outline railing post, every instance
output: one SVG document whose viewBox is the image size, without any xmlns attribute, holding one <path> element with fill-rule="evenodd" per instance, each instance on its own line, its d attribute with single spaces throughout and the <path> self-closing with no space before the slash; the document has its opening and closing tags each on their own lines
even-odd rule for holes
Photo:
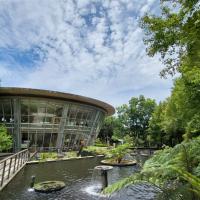
<svg viewBox="0 0 200 200">
<path fill-rule="evenodd" d="M 3 170 L 1 180 L 1 187 L 3 185 L 4 177 L 6 165 L 6 159 L 3 164 Z"/>
<path fill-rule="evenodd" d="M 17 155 L 15 155 L 14 166 L 13 174 L 15 171 L 17 158 Z"/>
<path fill-rule="evenodd" d="M 7 179 L 9 179 L 11 168 L 12 164 L 12 160 L 13 158 L 10 159 L 8 174 Z"/>
<path fill-rule="evenodd" d="M 22 153 L 24 152 L 20 153 L 20 160 L 21 158 L 20 163 L 20 168 L 22 166 L 23 162 L 23 157 L 24 153 Z"/>
<path fill-rule="evenodd" d="M 28 150 L 27 149 L 26 156 L 26 161 L 28 161 L 30 156 L 30 154 Z"/>
<path fill-rule="evenodd" d="M 19 169 L 20 159 L 20 155 L 18 153 L 17 158 L 18 158 L 17 163 L 17 171 Z"/>
<path fill-rule="evenodd" d="M 23 165 L 26 159 L 26 152 L 24 152 L 23 155 Z"/>
<path fill-rule="evenodd" d="M 25 151 L 24 156 L 24 162 L 28 161 L 27 160 L 27 151 Z"/>
</svg>

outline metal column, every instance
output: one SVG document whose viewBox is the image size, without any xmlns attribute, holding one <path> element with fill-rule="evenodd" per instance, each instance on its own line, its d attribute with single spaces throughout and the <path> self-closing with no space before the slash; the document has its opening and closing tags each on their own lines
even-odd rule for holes
<svg viewBox="0 0 200 200">
<path fill-rule="evenodd" d="M 97 111 L 94 121 L 93 120 L 93 125 L 92 125 L 90 133 L 87 141 L 87 145 L 91 145 L 92 144 L 94 139 L 97 139 L 95 138 L 90 137 L 92 136 L 95 129 L 95 124 L 96 124 L 100 114 L 100 111 Z"/>
<path fill-rule="evenodd" d="M 13 137 L 14 141 L 14 152 L 17 152 L 21 150 L 21 132 L 20 128 L 21 118 L 21 109 L 20 100 L 19 98 L 15 98 L 13 99 L 14 113 L 14 139 Z"/>
<path fill-rule="evenodd" d="M 57 149 L 61 150 L 63 145 L 64 134 L 64 130 L 66 122 L 68 112 L 69 108 L 69 107 L 70 106 L 65 104 L 63 108 L 62 117 L 60 123 L 59 129 L 58 132 L 58 136 L 56 146 Z"/>
</svg>

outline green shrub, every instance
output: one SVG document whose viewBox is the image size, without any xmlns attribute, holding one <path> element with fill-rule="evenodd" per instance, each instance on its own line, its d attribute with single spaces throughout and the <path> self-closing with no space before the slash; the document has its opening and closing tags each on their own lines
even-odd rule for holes
<svg viewBox="0 0 200 200">
<path fill-rule="evenodd" d="M 106 147 L 102 147 L 92 146 L 88 146 L 84 148 L 84 152 L 85 151 L 96 154 L 101 155 L 107 155 L 109 151 L 110 150 Z"/>
<path fill-rule="evenodd" d="M 127 143 L 126 143 L 122 145 L 119 145 L 115 148 L 110 150 L 109 155 L 109 157 L 113 158 L 118 163 L 120 163 L 125 155 L 127 154 L 129 150 L 127 149 L 131 146 Z"/>
<path fill-rule="evenodd" d="M 5 150 L 9 150 L 12 146 L 13 140 L 12 142 L 12 138 L 9 134 L 8 136 L 7 127 L 6 129 L 5 125 L 0 125 L 0 152 L 4 151 Z"/>
<path fill-rule="evenodd" d="M 43 152 L 45 153 L 40 153 L 40 160 L 44 161 L 50 159 L 57 159 L 58 157 L 57 158 L 57 153 L 53 152 Z"/>
</svg>

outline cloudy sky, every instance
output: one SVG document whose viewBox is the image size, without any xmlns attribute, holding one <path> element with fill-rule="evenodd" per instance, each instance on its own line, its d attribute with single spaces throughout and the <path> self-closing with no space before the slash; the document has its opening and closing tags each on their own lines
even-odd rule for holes
<svg viewBox="0 0 200 200">
<path fill-rule="evenodd" d="M 77 94 L 99 99 L 117 106 L 123 103 L 127 103 L 132 96 L 139 96 L 141 93 L 147 97 L 155 98 L 158 102 L 169 96 L 172 85 L 172 79 L 163 80 L 159 76 L 159 72 L 162 68 L 162 64 L 159 60 L 159 56 L 152 58 L 146 57 L 145 47 L 142 40 L 143 36 L 143 32 L 138 25 L 139 18 L 147 12 L 159 13 L 159 0 L 68 0 L 0 0 L 0 72 L 1 86 L 18 87 L 26 87 L 55 90 Z"/>
</svg>

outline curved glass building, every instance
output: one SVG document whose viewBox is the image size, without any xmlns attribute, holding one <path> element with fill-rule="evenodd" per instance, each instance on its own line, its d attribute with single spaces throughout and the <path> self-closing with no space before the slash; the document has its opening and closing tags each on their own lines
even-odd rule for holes
<svg viewBox="0 0 200 200">
<path fill-rule="evenodd" d="M 13 148 L 15 152 L 28 147 L 33 150 L 41 150 L 58 149 L 63 150 L 76 149 L 81 141 L 84 140 L 86 145 L 92 144 L 98 135 L 105 116 L 114 114 L 114 108 L 110 105 L 101 101 L 77 95 L 52 91 L 44 90 L 20 88 L 0 88 L 0 123 L 5 124 L 14 141 Z"/>
</svg>

